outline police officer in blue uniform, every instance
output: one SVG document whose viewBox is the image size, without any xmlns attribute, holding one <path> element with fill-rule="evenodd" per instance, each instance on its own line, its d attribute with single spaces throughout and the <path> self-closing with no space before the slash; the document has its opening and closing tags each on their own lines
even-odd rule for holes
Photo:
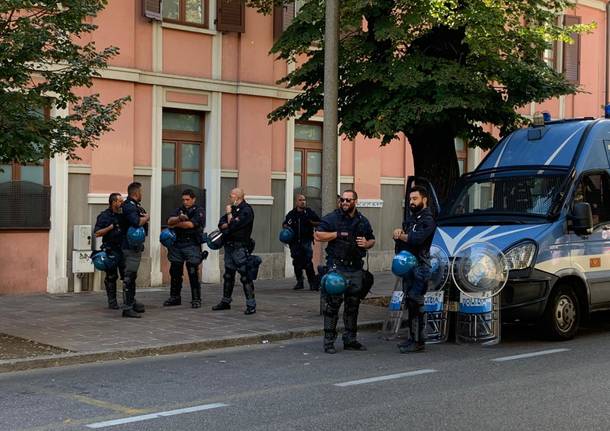
<svg viewBox="0 0 610 431">
<path fill-rule="evenodd" d="M 123 236 L 122 249 L 125 260 L 125 273 L 123 287 L 123 296 L 124 302 L 122 316 L 132 318 L 139 318 L 145 310 L 144 305 L 136 301 L 135 297 L 136 293 L 136 283 L 137 273 L 144 248 L 144 244 L 137 246 L 130 246 L 126 235 Z M 128 187 L 128 197 L 122 205 L 122 211 L 120 227 L 126 233 L 129 227 L 143 227 L 147 235 L 148 233 L 148 225 L 150 217 L 141 205 L 142 195 L 142 184 L 138 182 L 133 182 Z"/>
<path fill-rule="evenodd" d="M 310 290 L 319 290 L 319 285 L 312 262 L 313 254 L 313 237 L 314 227 L 320 225 L 320 218 L 311 208 L 306 207 L 306 196 L 297 193 L 295 201 L 295 208 L 287 214 L 283 223 L 283 227 L 292 229 L 295 235 L 294 240 L 289 244 L 295 275 L 297 282 L 294 289 L 299 290 L 304 288 L 303 277 L 303 270 L 305 271 L 309 284 Z"/>
<path fill-rule="evenodd" d="M 245 200 L 244 190 L 236 188 L 231 191 L 229 196 L 230 202 L 225 208 L 226 214 L 221 217 L 218 226 L 223 235 L 225 271 L 223 277 L 223 296 L 220 302 L 212 307 L 213 311 L 231 309 L 232 293 L 234 288 L 236 272 L 239 272 L 241 281 L 246 299 L 246 309 L 244 314 L 249 315 L 256 313 L 256 305 L 253 282 L 248 273 L 248 258 L 253 250 L 253 241 L 251 237 L 254 221 L 254 213 L 252 208 Z"/>
<path fill-rule="evenodd" d="M 375 239 L 371 225 L 367 218 L 356 209 L 358 194 L 352 190 L 345 190 L 340 199 L 341 207 L 323 217 L 321 223 L 317 228 L 314 236 L 316 240 L 329 243 L 326 249 L 328 271 L 334 270 L 340 273 L 348 281 L 348 287 L 344 295 L 325 295 L 326 304 L 324 310 L 324 352 L 332 354 L 336 353 L 334 345 L 337 335 L 338 314 L 341 304 L 345 301 L 343 316 L 345 329 L 343 336 L 344 350 L 357 350 L 361 351 L 366 349 L 357 339 L 357 321 L 363 286 L 363 260 L 368 250 L 374 246 Z"/>
<path fill-rule="evenodd" d="M 164 302 L 163 306 L 175 306 L 181 304 L 181 294 L 183 275 L 183 267 L 185 262 L 191 289 L 191 308 L 201 308 L 201 287 L 199 279 L 199 267 L 202 261 L 201 245 L 203 241 L 203 230 L 205 226 L 205 214 L 203 208 L 196 205 L 196 195 L 191 189 L 187 189 L 182 192 L 182 206 L 178 208 L 172 213 L 167 221 L 168 225 L 176 233 L 176 241 L 168 250 L 168 258 L 170 262 L 170 275 L 171 279 L 170 290 L 170 298 Z"/>
<path fill-rule="evenodd" d="M 393 237 L 395 241 L 395 253 L 406 250 L 418 258 L 418 265 L 409 276 L 403 279 L 403 287 L 405 306 L 408 314 L 409 336 L 407 340 L 399 345 L 400 352 L 405 353 L 422 351 L 425 347 L 425 327 L 424 296 L 427 292 L 428 282 L 430 278 L 430 249 L 436 229 L 436 224 L 432 213 L 427 205 L 429 196 L 426 188 L 422 186 L 413 186 L 409 195 L 409 214 L 402 224 L 402 228 L 394 230 Z"/>
<path fill-rule="evenodd" d="M 124 233 L 120 225 L 121 206 L 123 202 L 123 196 L 119 193 L 111 193 L 109 196 L 109 207 L 103 211 L 98 215 L 94 229 L 94 233 L 96 237 L 102 237 L 102 244 L 101 249 L 106 252 L 109 257 L 116 262 L 116 267 L 111 270 L 107 270 L 104 282 L 106 290 L 108 302 L 108 308 L 117 310 L 119 307 L 117 300 L 117 280 L 120 274 L 122 280 L 124 277 L 125 264 L 121 246 L 122 244 Z"/>
</svg>

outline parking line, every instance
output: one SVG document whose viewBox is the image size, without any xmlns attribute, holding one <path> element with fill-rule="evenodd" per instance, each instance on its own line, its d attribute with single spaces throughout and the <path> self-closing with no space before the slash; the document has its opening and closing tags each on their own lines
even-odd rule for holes
<svg viewBox="0 0 610 431">
<path fill-rule="evenodd" d="M 516 355 L 497 358 L 491 359 L 491 361 L 498 362 L 502 362 L 522 359 L 540 356 L 568 351 L 571 349 L 565 348 L 558 349 L 553 349 L 534 352 Z"/>
<path fill-rule="evenodd" d="M 142 415 L 129 417 L 90 424 L 86 425 L 89 428 L 95 429 L 109 427 L 124 424 L 149 420 L 158 418 L 171 416 L 219 408 L 228 406 L 228 404 L 220 403 L 215 403 L 211 404 L 208 404 L 179 409 Z"/>
<path fill-rule="evenodd" d="M 430 369 L 422 369 L 413 371 L 388 375 L 380 376 L 369 378 L 357 380 L 334 384 L 334 386 L 343 387 L 372 383 L 382 381 L 397 379 L 407 377 L 415 376 L 425 374 L 434 373 L 438 370 Z"/>
</svg>

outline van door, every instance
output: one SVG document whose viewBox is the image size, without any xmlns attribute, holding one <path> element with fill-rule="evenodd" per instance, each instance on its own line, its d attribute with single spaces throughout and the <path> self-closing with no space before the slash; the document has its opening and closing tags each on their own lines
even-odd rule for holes
<svg viewBox="0 0 610 431">
<path fill-rule="evenodd" d="M 573 196 L 573 203 L 580 202 L 586 202 L 590 204 L 593 217 L 593 232 L 589 235 L 576 235 L 573 231 L 570 235 L 572 265 L 584 274 L 589 285 L 591 306 L 595 308 L 602 308 L 610 305 L 610 175 L 605 171 L 585 172 L 581 177 L 575 189 Z"/>
</svg>

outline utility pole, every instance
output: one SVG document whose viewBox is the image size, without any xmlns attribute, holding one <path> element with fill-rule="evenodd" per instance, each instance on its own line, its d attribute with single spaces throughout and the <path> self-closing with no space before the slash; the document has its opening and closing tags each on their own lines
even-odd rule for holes
<svg viewBox="0 0 610 431">
<path fill-rule="evenodd" d="M 339 11 L 339 0 L 326 0 L 325 5 L 324 65 L 324 109 L 322 167 L 322 214 L 326 214 L 336 209 L 336 198 L 338 181 L 337 176 L 338 169 L 337 164 L 337 156 L 338 150 L 337 146 L 338 138 L 337 130 L 338 126 L 338 71 Z"/>
</svg>

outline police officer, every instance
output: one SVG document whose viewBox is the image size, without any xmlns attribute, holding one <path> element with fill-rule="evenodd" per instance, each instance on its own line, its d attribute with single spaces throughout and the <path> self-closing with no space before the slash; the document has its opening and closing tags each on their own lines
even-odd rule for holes
<svg viewBox="0 0 610 431">
<path fill-rule="evenodd" d="M 133 247 L 129 245 L 126 234 L 123 236 L 122 249 L 125 260 L 125 273 L 123 287 L 123 292 L 124 302 L 122 314 L 123 317 L 137 318 L 141 317 L 139 313 L 143 313 L 145 309 L 144 305 L 135 300 L 136 290 L 136 282 L 137 274 L 144 248 L 144 244 Z M 142 226 L 148 235 L 148 224 L 150 217 L 141 205 L 142 195 L 142 184 L 138 182 L 133 182 L 128 187 L 128 197 L 122 205 L 122 213 L 120 226 L 123 231 L 127 233 L 129 227 L 136 228 Z"/>
<path fill-rule="evenodd" d="M 191 289 L 191 308 L 201 308 L 201 286 L 199 280 L 199 266 L 202 261 L 201 244 L 203 240 L 203 229 L 205 225 L 205 217 L 204 210 L 196 205 L 196 194 L 190 189 L 186 189 L 181 194 L 183 205 L 175 210 L 170 216 L 167 222 L 169 227 L 173 229 L 176 235 L 176 240 L 173 246 L 169 247 L 168 256 L 170 263 L 170 275 L 171 279 L 170 292 L 170 298 L 164 302 L 163 306 L 174 306 L 182 304 L 180 293 L 182 288 L 183 268 L 185 261 Z"/>
<path fill-rule="evenodd" d="M 343 316 L 345 329 L 343 336 L 344 350 L 367 350 L 356 338 L 357 332 L 357 320 L 363 285 L 363 260 L 368 250 L 374 246 L 375 240 L 372 228 L 367 218 L 356 209 L 358 194 L 352 190 L 345 190 L 340 199 L 341 208 L 337 209 L 323 217 L 321 223 L 316 229 L 314 236 L 316 240 L 329 243 L 326 249 L 328 271 L 334 270 L 340 273 L 348 281 L 348 287 L 344 295 L 325 295 L 326 302 L 324 312 L 324 352 L 332 354 L 336 353 L 334 342 L 337 336 L 338 313 L 342 302 L 345 301 Z"/>
<path fill-rule="evenodd" d="M 306 207 L 306 196 L 297 193 L 295 201 L 295 208 L 287 214 L 283 223 L 284 228 L 291 228 L 295 235 L 294 240 L 289 244 L 295 275 L 297 282 L 294 289 L 299 290 L 304 288 L 303 277 L 303 270 L 305 270 L 309 285 L 310 290 L 319 290 L 319 286 L 312 262 L 313 254 L 313 233 L 314 227 L 320 225 L 320 217 L 310 208 Z"/>
<path fill-rule="evenodd" d="M 104 282 L 108 300 L 108 308 L 117 310 L 119 307 L 117 300 L 117 280 L 120 274 L 122 280 L 124 277 L 125 263 L 121 247 L 124 233 L 120 225 L 120 220 L 121 206 L 123 202 L 123 196 L 119 193 L 111 193 L 109 196 L 109 207 L 103 211 L 98 215 L 94 229 L 94 233 L 96 237 L 102 237 L 102 244 L 101 249 L 107 253 L 109 257 L 115 261 L 117 265 L 114 269 L 106 271 Z"/>
<path fill-rule="evenodd" d="M 425 315 L 423 311 L 425 295 L 430 277 L 430 249 L 436 228 L 436 224 L 432 213 L 428 207 L 428 192 L 425 187 L 415 185 L 411 190 L 409 196 L 409 216 L 403 221 L 402 228 L 395 229 L 393 235 L 396 253 L 406 250 L 418 258 L 418 265 L 403 281 L 403 287 L 405 306 L 408 314 L 409 338 L 398 346 L 401 353 L 415 352 L 425 350 Z"/>
<path fill-rule="evenodd" d="M 246 309 L 244 314 L 249 315 L 256 313 L 256 304 L 254 292 L 254 285 L 248 274 L 247 264 L 249 255 L 253 250 L 253 242 L 251 237 L 254 221 L 254 213 L 252 207 L 244 200 L 244 191 L 238 187 L 231 191 L 229 196 L 230 202 L 225 208 L 226 214 L 221 217 L 218 226 L 223 234 L 225 272 L 223 276 L 223 297 L 217 305 L 213 306 L 212 311 L 231 309 L 232 293 L 234 288 L 236 272 L 239 272 L 241 281 L 246 299 Z"/>
</svg>

